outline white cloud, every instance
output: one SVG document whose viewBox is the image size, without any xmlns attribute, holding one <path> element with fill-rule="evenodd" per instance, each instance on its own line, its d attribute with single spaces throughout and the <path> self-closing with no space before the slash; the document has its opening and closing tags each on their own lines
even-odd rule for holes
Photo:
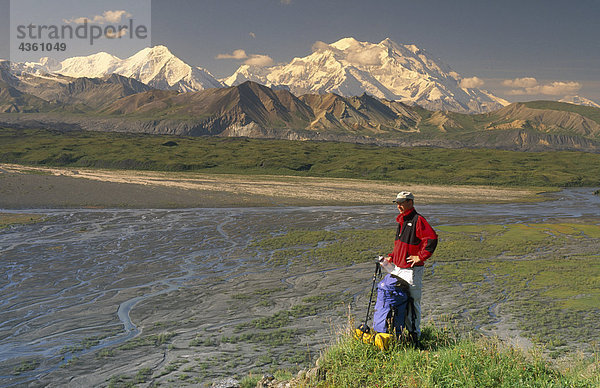
<svg viewBox="0 0 600 388">
<path fill-rule="evenodd" d="M 459 86 L 462 88 L 478 88 L 484 85 L 485 82 L 481 79 L 475 76 L 474 77 L 464 78 L 461 80 Z"/>
<path fill-rule="evenodd" d="M 544 85 L 540 87 L 541 94 L 552 95 L 559 95 L 570 94 L 578 91 L 583 86 L 577 82 L 567 82 L 555 81 L 550 84 Z"/>
<path fill-rule="evenodd" d="M 68 24 L 82 24 L 86 22 L 90 23 L 91 21 L 92 20 L 86 17 L 78 17 L 80 18 L 64 19 L 62 21 Z"/>
<path fill-rule="evenodd" d="M 565 81 L 554 81 L 549 83 L 543 84 L 534 83 L 532 77 L 527 79 L 518 79 L 513 81 L 521 80 L 521 82 L 506 82 L 511 80 L 508 80 L 502 83 L 506 86 L 517 87 L 517 89 L 511 89 L 507 94 L 514 95 L 546 95 L 557 96 L 569 94 L 573 94 L 580 90 L 582 86 L 579 82 L 571 81 L 563 82 Z M 530 80 L 528 81 L 522 81 L 524 80 Z"/>
<path fill-rule="evenodd" d="M 244 64 L 263 67 L 269 66 L 273 64 L 273 59 L 269 56 L 267 55 L 255 54 L 254 55 L 250 55 L 250 56 L 245 62 L 244 60 Z"/>
<path fill-rule="evenodd" d="M 359 47 L 355 50 L 350 50 L 346 58 L 350 62 L 355 63 L 361 65 L 381 65 L 381 60 L 380 56 L 381 52 L 381 49 L 377 47 L 370 49 L 364 49 Z"/>
<path fill-rule="evenodd" d="M 70 24 L 82 24 L 86 22 L 89 23 L 101 24 L 110 23 L 114 24 L 120 22 L 123 17 L 129 18 L 133 15 L 124 10 L 109 10 L 100 15 L 96 15 L 90 18 L 86 17 L 80 17 L 69 19 L 63 19 L 63 22 Z"/>
<path fill-rule="evenodd" d="M 246 60 L 242 63 L 249 65 L 264 67 L 265 66 L 269 66 L 273 64 L 273 60 L 270 56 L 261 54 L 248 54 L 242 49 L 238 49 L 229 54 L 218 54 L 215 59 L 225 59 Z"/>
<path fill-rule="evenodd" d="M 110 39 L 120 38 L 126 34 L 128 33 L 128 27 L 124 27 L 126 28 L 121 28 L 117 30 L 108 30 L 105 32 L 105 36 Z"/>
<path fill-rule="evenodd" d="M 526 90 L 522 89 L 512 89 L 507 92 L 508 95 L 524 95 L 528 94 Z"/>
<path fill-rule="evenodd" d="M 234 50 L 232 54 L 218 54 L 215 59 L 244 59 L 248 58 L 248 56 L 245 51 L 246 50 L 241 49 L 236 49 L 238 50 Z"/>
<path fill-rule="evenodd" d="M 459 78 L 460 80 L 460 75 L 456 72 L 454 71 L 450 71 L 448 74 L 452 77 L 458 80 Z"/>
<path fill-rule="evenodd" d="M 100 19 L 104 22 L 112 23 L 116 23 L 120 22 L 123 17 L 130 18 L 132 15 L 124 10 L 118 10 L 116 11 L 105 11 Z"/>
<path fill-rule="evenodd" d="M 538 82 L 535 78 L 531 77 L 524 77 L 522 78 L 518 78 L 511 80 L 505 80 L 502 84 L 509 87 L 518 88 L 530 88 L 534 87 L 538 85 Z"/>
<path fill-rule="evenodd" d="M 381 65 L 381 49 L 378 47 L 370 48 L 364 48 L 358 44 L 349 46 L 347 49 L 341 50 L 322 41 L 315 41 L 312 46 L 312 52 L 327 51 L 333 51 L 336 55 L 338 54 L 345 55 L 345 59 L 349 62 L 360 65 Z"/>
<path fill-rule="evenodd" d="M 316 41 L 312 46 L 312 52 L 316 52 L 322 50 L 335 50 L 335 48 L 326 43 L 322 41 Z"/>
</svg>

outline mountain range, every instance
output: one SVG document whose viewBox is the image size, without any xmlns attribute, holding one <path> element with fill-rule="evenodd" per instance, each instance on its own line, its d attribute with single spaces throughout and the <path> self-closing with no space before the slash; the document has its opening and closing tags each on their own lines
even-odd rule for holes
<svg viewBox="0 0 600 388">
<path fill-rule="evenodd" d="M 148 87 L 133 79 L 115 75 L 98 78 L 62 78 L 58 81 L 41 78 L 51 86 L 34 90 L 31 79 L 27 86 L 38 95 L 22 91 L 4 81 L 0 81 L 0 109 L 6 113 L 0 114 L 0 126 L 19 128 L 44 128 L 67 131 L 73 130 L 110 131 L 191 136 L 221 136 L 305 140 L 324 140 L 396 146 L 430 146 L 455 148 L 478 147 L 528 151 L 557 150 L 581 150 L 600 153 L 600 109 L 564 103 L 546 101 L 511 104 L 493 112 L 474 115 L 444 111 L 433 111 L 395 101 L 380 99 L 364 93 L 360 96 L 346 97 L 332 93 L 296 95 L 284 89 L 275 89 L 250 81 L 231 87 L 206 89 L 202 91 L 182 93 L 173 90 L 143 89 Z M 56 98 L 45 100 L 38 96 L 53 94 Z"/>
<path fill-rule="evenodd" d="M 23 76 L 27 74 L 42 76 L 52 75 L 57 76 L 65 76 L 73 78 L 95 78 L 102 77 L 112 74 L 118 74 L 141 82 L 152 88 L 168 90 L 177 90 L 183 92 L 203 90 L 207 88 L 214 88 L 223 87 L 224 85 L 203 68 L 190 66 L 174 55 L 164 46 L 157 46 L 150 48 L 145 48 L 127 59 L 122 59 L 107 53 L 103 52 L 83 57 L 73 57 L 60 62 L 52 61 L 47 58 L 43 58 L 37 63 L 11 63 L 12 71 L 18 76 Z"/>
<path fill-rule="evenodd" d="M 548 101 L 509 104 L 479 89 L 461 87 L 462 78 L 446 66 L 430 60 L 428 55 L 414 46 L 401 46 L 387 39 L 376 45 L 345 38 L 331 45 L 321 44 L 309 57 L 293 59 L 289 64 L 256 69 L 244 65 L 232 76 L 224 80 L 228 87 L 202 69 L 189 66 L 161 46 L 145 49 L 124 60 L 104 53 L 57 62 L 45 59 L 37 63 L 14 64 L 0 60 L 0 113 L 0 125 L 15 127 L 35 127 L 68 130 L 114 131 L 192 136 L 208 135 L 309 140 L 327 140 L 386 145 L 424 145 L 446 147 L 485 147 L 520 150 L 550 150 L 565 149 L 598 152 L 600 148 L 600 108 Z M 592 105 L 592 102 L 573 95 L 569 101 Z M 427 102 L 440 109 L 424 108 Z M 485 111 L 478 114 L 466 114 L 474 110 Z M 255 77 L 261 82 L 243 79 Z M 445 109 L 452 104 L 456 110 Z M 411 89 L 413 94 L 402 94 Z"/>
<path fill-rule="evenodd" d="M 231 76 L 218 80 L 205 69 L 188 65 L 174 55 L 164 46 L 146 48 L 124 60 L 104 52 L 82 57 L 73 57 L 60 62 L 47 58 L 41 58 L 39 62 L 10 63 L 10 70 L 16 78 L 31 75 L 48 77 L 95 78 L 116 74 L 137 80 L 152 88 L 188 92 L 237 85 L 249 80 L 277 89 L 286 89 L 297 95 L 334 93 L 345 97 L 358 96 L 364 93 L 383 99 L 402 102 L 408 105 L 418 105 L 431 110 L 445 110 L 464 113 L 484 113 L 506 106 L 509 102 L 477 87 L 477 78 L 464 78 L 438 59 L 414 45 L 404 45 L 385 39 L 378 43 L 362 42 L 350 37 L 341 39 L 331 44 L 317 42 L 309 56 L 293 58 L 289 63 L 266 67 L 251 65 L 241 65 Z M 579 96 L 567 96 L 561 101 L 582 105 L 600 107 L 594 102 Z"/>
<path fill-rule="evenodd" d="M 482 113 L 506 106 L 508 102 L 484 90 L 474 87 L 467 87 L 462 77 L 448 66 L 414 45 L 401 45 L 387 39 L 376 44 L 359 41 L 353 38 L 343 38 L 329 45 L 324 43 L 316 45 L 313 53 L 305 57 L 294 58 L 290 63 L 267 67 L 243 65 L 231 76 L 219 81 L 203 68 L 190 66 L 175 56 L 164 45 L 144 49 L 129 58 L 121 59 L 104 52 L 82 57 L 75 57 L 59 62 L 44 58 L 36 63 L 29 62 L 12 64 L 12 70 L 18 77 L 26 74 L 39 75 L 58 75 L 76 78 L 95 78 L 116 74 L 135 79 L 153 88 L 186 92 L 236 85 L 249 80 L 275 88 L 284 88 L 297 95 L 309 93 L 317 94 L 334 93 L 348 97 L 367 93 L 376 97 L 437 110 L 447 110 L 468 113 Z"/>
</svg>

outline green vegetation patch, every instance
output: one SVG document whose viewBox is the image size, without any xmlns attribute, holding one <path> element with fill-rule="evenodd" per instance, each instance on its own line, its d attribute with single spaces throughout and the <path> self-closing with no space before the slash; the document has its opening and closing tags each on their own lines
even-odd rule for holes
<svg viewBox="0 0 600 388">
<path fill-rule="evenodd" d="M 526 336 L 558 355 L 570 348 L 588 349 L 600 328 L 600 261 L 595 253 L 600 243 L 600 225 L 565 224 L 524 224 L 504 226 L 501 230 L 496 226 L 480 227 L 439 227 L 443 242 L 432 260 L 436 264 L 434 269 L 429 269 L 430 281 L 436 284 L 458 284 L 463 291 L 460 296 L 462 306 L 478 324 L 494 323 L 498 318 L 490 312 L 490 305 L 499 305 L 501 315 L 510 315 L 509 323 L 524 332 Z"/>
<path fill-rule="evenodd" d="M 135 387 L 139 385 L 147 382 L 150 378 L 152 374 L 152 370 L 149 368 L 143 368 L 138 370 L 136 374 L 132 376 L 122 375 L 116 375 L 111 377 L 107 382 L 107 387 L 112 388 L 122 388 Z"/>
<path fill-rule="evenodd" d="M 13 368 L 13 369 L 12 373 L 16 375 L 35 370 L 40 364 L 39 361 L 31 360 L 26 360 L 28 361 L 24 361 L 20 364 Z"/>
<path fill-rule="evenodd" d="M 271 329 L 284 327 L 290 325 L 296 319 L 315 315 L 335 309 L 336 305 L 339 307 L 343 306 L 343 300 L 348 299 L 343 297 L 343 293 L 330 293 L 307 297 L 303 299 L 303 304 L 294 305 L 288 310 L 278 311 L 270 316 L 258 318 L 248 322 L 239 324 L 235 326 L 235 331 L 244 331 L 256 329 Z"/>
<path fill-rule="evenodd" d="M 504 345 L 494 339 L 480 338 L 454 339 L 432 327 L 427 327 L 422 331 L 427 343 L 425 351 L 399 345 L 389 351 L 379 351 L 376 347 L 359 342 L 350 337 L 344 337 L 336 344 L 326 350 L 319 366 L 325 373 L 325 381 L 313 382 L 311 386 L 326 387 L 375 387 L 379 386 L 392 387 L 597 387 L 600 383 L 600 376 L 593 371 L 599 368 L 598 360 L 582 361 L 571 364 L 569 371 L 557 371 L 540 357 L 528 357 L 518 350 Z"/>
<path fill-rule="evenodd" d="M 552 250 L 564 243 L 581 238 L 600 238 L 600 225 L 593 225 L 562 223 L 558 224 L 520 224 L 498 225 L 472 225 L 442 226 L 437 228 L 440 238 L 440 245 L 432 260 L 438 261 L 454 261 L 466 259 L 470 260 L 495 257 L 502 254 L 512 256 L 523 256 L 541 250 Z"/>
<path fill-rule="evenodd" d="M 572 186 L 600 186 L 600 154 L 578 152 L 538 152 L 534 153 L 481 149 L 447 149 L 420 147 L 394 148 L 344 143 L 202 137 L 192 138 L 136 134 L 85 132 L 78 131 L 64 132 L 44 130 L 0 128 L 0 162 L 32 165 L 170 171 L 194 171 L 208 173 L 221 173 L 352 178 L 432 184 L 557 187 Z"/>
<path fill-rule="evenodd" d="M 220 342 L 227 343 L 248 342 L 271 346 L 281 346 L 294 344 L 298 342 L 300 338 L 311 335 L 317 332 L 314 330 L 292 329 L 284 328 L 266 332 L 259 332 L 247 333 L 231 336 L 223 336 Z"/>
<path fill-rule="evenodd" d="M 431 262 L 450 262 L 497 257 L 501 255 L 514 256 L 521 256 L 545 249 L 551 249 L 570 240 L 584 238 L 600 238 L 600 226 L 596 225 L 572 224 L 563 223 L 557 224 L 466 225 L 437 227 L 440 242 Z M 347 264 L 372 261 L 376 256 L 390 253 L 393 248 L 394 229 L 324 231 L 294 230 L 282 235 L 255 241 L 251 246 L 268 252 L 271 264 L 278 265 L 286 265 L 290 263 L 328 263 L 334 258 L 336 262 Z"/>
<path fill-rule="evenodd" d="M 101 339 L 106 338 L 106 336 L 96 336 L 83 339 L 81 343 L 74 345 L 66 346 L 62 348 L 60 353 L 62 354 L 79 352 L 84 350 L 89 349 L 99 344 Z"/>
<path fill-rule="evenodd" d="M 144 336 L 135 338 L 123 344 L 118 347 L 119 350 L 128 350 L 135 349 L 140 347 L 149 346 L 160 346 L 165 344 L 169 342 L 176 334 L 176 333 L 167 332 L 169 333 L 163 333 Z"/>
<path fill-rule="evenodd" d="M 581 346 L 588 347 L 600 328 L 600 261 L 595 253 L 600 243 L 600 225 L 567 223 L 534 223 L 498 225 L 457 225 L 436 227 L 440 240 L 437 250 L 426 266 L 426 281 L 435 287 L 456 292 L 466 316 L 473 320 L 473 326 L 494 325 L 498 320 L 497 314 L 511 317 L 507 323 L 524 332 L 526 336 L 555 352 Z M 371 262 L 377 255 L 392 251 L 394 230 L 388 229 L 370 230 L 312 231 L 294 230 L 282 235 L 253 242 L 254 247 L 265 250 L 265 256 L 286 259 L 278 264 L 300 263 L 330 263 L 333 257 L 337 263 Z M 257 328 L 263 326 L 284 327 L 292 323 L 292 311 L 288 310 L 244 324 Z M 494 314 L 490 307 L 497 305 L 500 310 Z M 452 310 L 445 314 L 455 314 Z"/>
<path fill-rule="evenodd" d="M 270 263 L 274 265 L 286 265 L 291 261 L 295 263 L 328 263 L 334 258 L 337 263 L 348 264 L 372 260 L 378 254 L 383 254 L 382 249 L 387 246 L 389 250 L 384 252 L 391 252 L 390 242 L 393 242 L 394 230 L 382 229 L 378 230 L 352 230 L 330 231 L 293 230 L 283 235 L 255 241 L 251 246 L 270 252 Z"/>
<path fill-rule="evenodd" d="M 5 213 L 0 213 L 0 229 L 6 228 L 10 226 L 17 225 L 23 225 L 36 223 L 41 222 L 45 219 L 45 215 L 31 214 Z"/>
<path fill-rule="evenodd" d="M 600 110 L 596 108 L 587 106 L 573 104 L 554 101 L 531 101 L 529 102 L 524 102 L 523 104 L 528 107 L 534 109 L 552 110 L 565 111 L 579 114 L 583 116 L 591 119 L 595 121 L 600 124 Z"/>
</svg>

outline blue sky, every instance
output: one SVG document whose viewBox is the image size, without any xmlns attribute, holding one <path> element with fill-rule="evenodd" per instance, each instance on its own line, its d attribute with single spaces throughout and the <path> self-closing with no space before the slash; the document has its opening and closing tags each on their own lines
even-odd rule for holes
<svg viewBox="0 0 600 388">
<path fill-rule="evenodd" d="M 401 0 L 346 1 L 330 0 L 209 0 L 201 1 L 179 0 L 153 0 L 152 5 L 152 44 L 165 44 L 176 55 L 190 64 L 206 68 L 217 77 L 229 76 L 245 59 L 217 59 L 218 54 L 230 54 L 237 50 L 244 50 L 247 56 L 271 60 L 275 63 L 288 62 L 295 56 L 308 56 L 315 41 L 333 42 L 343 37 L 352 36 L 361 41 L 378 42 L 387 37 L 400 44 L 415 44 L 443 61 L 464 77 L 477 77 L 483 81 L 483 88 L 511 101 L 560 98 L 562 92 L 571 92 L 600 102 L 600 2 L 596 0 L 575 0 L 571 1 L 539 0 L 504 1 L 440 0 L 405 1 Z M 7 58 L 5 47 L 6 12 L 0 12 L 0 56 Z M 62 3 L 67 0 L 40 1 L 40 8 L 52 9 L 52 3 Z M 115 47 L 113 54 L 123 57 L 133 54 Z M 118 2 L 120 9 L 128 10 L 128 0 Z M 510 90 L 527 90 L 526 94 L 510 94 Z M 109 2 L 90 2 L 110 8 Z M 0 7 L 8 5 L 8 0 L 0 0 Z M 100 11 L 90 9 L 89 13 Z"/>
</svg>

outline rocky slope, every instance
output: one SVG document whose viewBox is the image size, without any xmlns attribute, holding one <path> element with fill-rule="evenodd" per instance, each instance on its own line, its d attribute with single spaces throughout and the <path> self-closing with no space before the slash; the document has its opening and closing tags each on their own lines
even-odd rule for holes
<svg viewBox="0 0 600 388">
<path fill-rule="evenodd" d="M 522 129 L 532 128 L 540 132 L 553 133 L 553 132 L 575 134 L 594 138 L 600 136 L 600 123 L 579 113 L 566 111 L 547 109 L 537 109 L 531 108 L 523 103 L 514 103 L 489 115 L 492 120 L 485 126 L 485 130 Z"/>
<path fill-rule="evenodd" d="M 553 102 L 516 103 L 487 114 L 470 115 L 444 111 L 432 111 L 363 94 L 359 96 L 345 97 L 335 94 L 306 94 L 298 97 L 286 90 L 274 89 L 249 81 L 233 87 L 209 89 L 199 92 L 181 93 L 174 91 L 152 89 L 135 93 L 145 85 L 117 75 L 101 79 L 79 79 L 61 84 L 64 90 L 71 90 L 74 101 L 58 100 L 50 102 L 20 91 L 3 82 L 0 87 L 4 111 L 13 113 L 0 114 L 0 125 L 15 127 L 41 127 L 65 130 L 111 131 L 192 136 L 237 136 L 299 140 L 325 140 L 386 145 L 416 146 L 421 145 L 456 148 L 467 147 L 479 147 L 534 151 L 549 150 L 582 150 L 594 152 L 600 151 L 600 109 Z M 114 96 L 123 96 L 110 102 Z M 94 100 L 99 106 L 92 107 Z"/>
<path fill-rule="evenodd" d="M 0 113 L 34 112 L 37 112 L 49 109 L 51 105 L 47 101 L 27 93 L 21 91 L 3 81 L 0 81 Z"/>
</svg>

